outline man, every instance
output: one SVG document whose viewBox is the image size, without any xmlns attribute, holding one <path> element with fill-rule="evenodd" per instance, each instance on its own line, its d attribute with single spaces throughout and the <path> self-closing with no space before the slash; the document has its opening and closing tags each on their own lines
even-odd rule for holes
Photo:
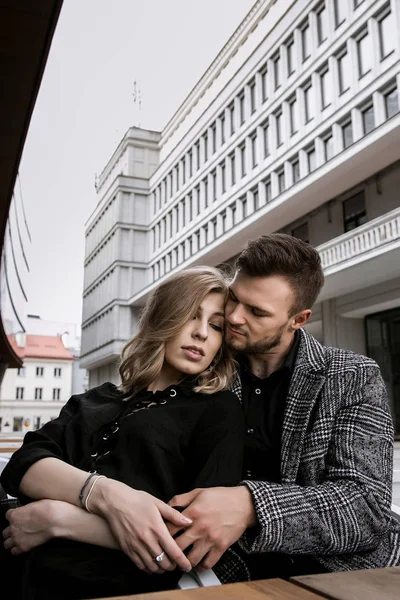
<svg viewBox="0 0 400 600">
<path fill-rule="evenodd" d="M 248 578 L 280 577 L 319 572 L 400 565 L 400 526 L 391 516 L 393 429 L 385 387 L 378 365 L 369 358 L 345 350 L 324 347 L 303 329 L 311 315 L 311 309 L 322 287 L 324 279 L 319 254 L 313 247 L 291 236 L 270 233 L 250 242 L 239 256 L 226 310 L 226 340 L 238 358 L 240 369 L 233 388 L 242 402 L 248 427 L 245 454 L 244 481 L 236 488 L 210 488 L 176 496 L 169 504 L 185 506 L 184 514 L 194 522 L 176 538 L 181 549 L 188 550 L 189 561 L 200 569 L 215 568 L 222 582 Z M 229 547 L 222 560 L 215 564 Z"/>
</svg>

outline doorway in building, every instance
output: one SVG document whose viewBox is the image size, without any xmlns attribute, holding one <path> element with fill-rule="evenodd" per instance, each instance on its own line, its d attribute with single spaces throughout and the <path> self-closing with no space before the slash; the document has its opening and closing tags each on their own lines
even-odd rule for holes
<svg viewBox="0 0 400 600">
<path fill-rule="evenodd" d="M 376 361 L 380 367 L 388 390 L 390 404 L 395 430 L 396 439 L 400 439 L 400 308 L 394 309 L 370 315 L 365 318 L 366 328 L 367 350 L 368 355 Z"/>
</svg>

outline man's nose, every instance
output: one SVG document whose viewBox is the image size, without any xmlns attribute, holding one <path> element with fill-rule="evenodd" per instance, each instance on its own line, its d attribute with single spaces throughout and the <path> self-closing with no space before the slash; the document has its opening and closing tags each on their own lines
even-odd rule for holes
<svg viewBox="0 0 400 600">
<path fill-rule="evenodd" d="M 234 304 L 233 302 L 232 304 L 228 303 L 226 307 L 226 318 L 230 324 L 243 324 L 245 321 L 243 307 L 240 303 Z"/>
</svg>

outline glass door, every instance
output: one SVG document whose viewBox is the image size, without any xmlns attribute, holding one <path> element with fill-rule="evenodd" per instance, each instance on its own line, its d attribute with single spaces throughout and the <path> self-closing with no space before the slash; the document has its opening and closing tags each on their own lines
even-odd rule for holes
<svg viewBox="0 0 400 600">
<path fill-rule="evenodd" d="M 389 400 L 394 423 L 396 439 L 400 439 L 400 308 L 395 309 L 367 316 L 365 320 L 366 324 L 367 350 L 368 355 L 376 361 L 380 367 L 388 390 Z"/>
</svg>

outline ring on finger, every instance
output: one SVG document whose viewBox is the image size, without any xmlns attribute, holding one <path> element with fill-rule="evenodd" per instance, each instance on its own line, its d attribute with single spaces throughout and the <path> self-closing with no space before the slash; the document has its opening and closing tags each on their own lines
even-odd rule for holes
<svg viewBox="0 0 400 600">
<path fill-rule="evenodd" d="M 153 558 L 153 561 L 157 563 L 161 563 L 164 557 L 165 553 L 163 550 L 160 554 Z"/>
</svg>

